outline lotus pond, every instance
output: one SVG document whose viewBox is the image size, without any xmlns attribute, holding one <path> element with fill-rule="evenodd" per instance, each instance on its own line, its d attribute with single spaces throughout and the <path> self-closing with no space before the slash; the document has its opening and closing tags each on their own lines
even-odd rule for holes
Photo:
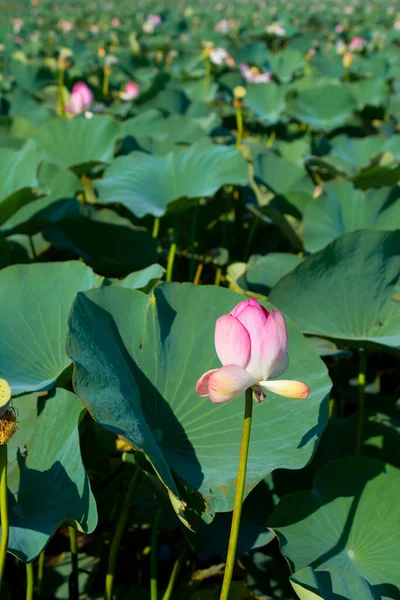
<svg viewBox="0 0 400 600">
<path fill-rule="evenodd" d="M 285 0 L 229 1 L 93 0 L 64 2 L 3 0 L 0 11 L 0 600 L 171 600 L 297 600 L 400 600 L 400 132 L 400 6 L 396 0 Z"/>
</svg>

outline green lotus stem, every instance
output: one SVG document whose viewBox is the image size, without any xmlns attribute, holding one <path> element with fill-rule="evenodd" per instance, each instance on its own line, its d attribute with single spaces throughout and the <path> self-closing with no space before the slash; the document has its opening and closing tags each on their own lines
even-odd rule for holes
<svg viewBox="0 0 400 600">
<path fill-rule="evenodd" d="M 110 71 L 111 71 L 110 67 L 106 66 L 104 69 L 103 74 L 104 72 L 103 82 L 102 93 L 103 91 L 103 96 L 107 96 L 109 92 L 109 85 Z"/>
<path fill-rule="evenodd" d="M 274 143 L 274 142 L 276 138 L 276 132 L 273 130 L 270 135 L 267 141 L 267 144 L 266 144 L 268 148 L 271 148 Z"/>
<path fill-rule="evenodd" d="M 69 579 L 69 594 L 70 600 L 78 600 L 79 596 L 79 589 L 78 566 L 78 561 L 77 538 L 77 530 L 73 527 L 69 527 L 70 546 L 72 567 L 71 573 Z"/>
<path fill-rule="evenodd" d="M 37 256 L 34 244 L 33 237 L 34 236 L 29 235 L 29 240 L 30 246 L 32 253 L 33 257 L 33 261 L 37 262 Z"/>
<path fill-rule="evenodd" d="M 199 285 L 200 280 L 203 268 L 203 264 L 201 263 L 199 263 L 196 270 L 195 276 L 193 280 L 193 284 L 198 285 Z"/>
<path fill-rule="evenodd" d="M 61 65 L 60 67 L 58 81 L 58 113 L 61 118 L 65 118 L 64 99 L 64 73 L 65 73 L 64 69 Z"/>
<path fill-rule="evenodd" d="M 32 600 L 33 598 L 34 584 L 34 574 L 33 563 L 31 562 L 26 564 L 26 600 Z"/>
<path fill-rule="evenodd" d="M 195 259 L 194 255 L 196 239 L 197 224 L 198 208 L 198 200 L 192 211 L 191 229 L 190 244 L 190 251 L 189 249 L 190 255 L 189 278 L 190 282 L 193 279 L 195 271 Z"/>
<path fill-rule="evenodd" d="M 226 563 L 223 582 L 220 596 L 220 600 L 228 600 L 229 593 L 234 567 L 236 560 L 236 554 L 243 502 L 250 439 L 253 407 L 252 388 L 246 389 L 245 404 L 244 419 L 240 452 L 236 489 L 231 529 L 228 547 Z"/>
<path fill-rule="evenodd" d="M 106 577 L 105 584 L 105 589 L 104 600 L 111 600 L 117 560 L 120 542 L 128 520 L 132 503 L 133 494 L 137 487 L 141 472 L 138 468 L 133 475 L 128 488 L 118 520 L 113 538 L 111 543 Z"/>
<path fill-rule="evenodd" d="M 158 540 L 159 526 L 161 515 L 161 509 L 158 509 L 156 513 L 155 518 L 153 523 L 151 543 L 151 563 L 150 567 L 151 573 L 151 579 L 150 586 L 151 600 L 158 600 L 158 587 L 157 574 L 158 552 Z"/>
<path fill-rule="evenodd" d="M 177 577 L 186 557 L 187 552 L 185 547 L 185 549 L 183 549 L 178 558 L 175 562 L 173 567 L 168 585 L 162 598 L 162 600 L 170 600 L 174 587 Z"/>
<path fill-rule="evenodd" d="M 39 597 L 41 593 L 42 583 L 43 579 L 44 569 L 45 551 L 43 549 L 39 555 L 38 562 L 37 587 L 37 594 Z"/>
<path fill-rule="evenodd" d="M 152 235 L 153 239 L 157 239 L 159 233 L 160 219 L 161 218 L 156 217 L 154 220 Z"/>
<path fill-rule="evenodd" d="M 367 354 L 365 350 L 361 348 L 359 356 L 360 361 L 359 362 L 358 385 L 358 408 L 356 430 L 356 448 L 355 452 L 356 456 L 360 456 L 361 452 L 363 429 L 364 416 L 365 410 L 365 390 L 366 376 Z"/>
<path fill-rule="evenodd" d="M 245 251 L 244 254 L 244 262 L 247 262 L 250 253 L 251 245 L 254 235 L 262 219 L 258 216 L 254 218 L 254 219 L 247 238 Z"/>
<path fill-rule="evenodd" d="M 0 506 L 1 528 L 0 557 L 0 589 L 3 579 L 4 569 L 6 560 L 9 534 L 8 505 L 7 490 L 7 444 L 2 444 L 0 447 Z"/>
<path fill-rule="evenodd" d="M 237 134 L 236 147 L 240 148 L 242 140 L 243 136 L 243 120 L 241 108 L 237 108 L 236 112 L 237 130 Z"/>
<path fill-rule="evenodd" d="M 218 267 L 216 271 L 214 284 L 215 286 L 219 286 L 221 281 L 222 271 L 221 267 Z"/>
<path fill-rule="evenodd" d="M 166 282 L 171 282 L 172 280 L 173 269 L 176 251 L 176 243 L 172 243 L 169 252 L 167 264 Z"/>
<path fill-rule="evenodd" d="M 207 102 L 208 100 L 210 90 L 211 74 L 211 62 L 210 57 L 207 55 L 205 56 L 206 68 L 205 82 L 204 89 L 204 101 Z"/>
</svg>

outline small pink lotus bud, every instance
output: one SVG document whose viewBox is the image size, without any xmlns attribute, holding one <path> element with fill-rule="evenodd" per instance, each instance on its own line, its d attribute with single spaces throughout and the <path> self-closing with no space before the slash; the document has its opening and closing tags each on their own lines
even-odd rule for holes
<svg viewBox="0 0 400 600">
<path fill-rule="evenodd" d="M 139 97 L 140 95 L 140 89 L 138 85 L 136 83 L 132 82 L 127 82 L 129 83 L 126 83 L 124 91 L 120 93 L 120 98 L 125 101 L 128 101 L 133 100 Z"/>
<path fill-rule="evenodd" d="M 87 110 L 92 105 L 94 98 L 93 94 L 89 87 L 83 82 L 77 82 L 73 87 L 71 94 L 70 100 L 70 104 L 64 108 L 65 110 L 75 115 L 79 114 Z"/>
</svg>

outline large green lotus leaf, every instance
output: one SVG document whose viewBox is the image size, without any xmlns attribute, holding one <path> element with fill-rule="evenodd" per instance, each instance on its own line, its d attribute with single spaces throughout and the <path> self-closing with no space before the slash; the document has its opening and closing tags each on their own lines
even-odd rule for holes
<svg viewBox="0 0 400 600">
<path fill-rule="evenodd" d="M 354 188 L 350 182 L 341 181 L 329 183 L 324 187 L 324 193 L 310 202 L 306 208 L 304 216 L 304 243 L 307 250 L 313 252 L 320 250 L 330 242 L 344 233 L 370 228 L 385 230 L 393 230 L 400 225 L 400 194 L 396 188 L 388 188 L 372 189 L 365 193 Z"/>
<path fill-rule="evenodd" d="M 232 146 L 215 145 L 207 139 L 197 141 L 186 150 L 164 156 L 153 156 L 138 152 L 134 152 L 127 156 L 118 157 L 106 171 L 102 180 L 96 183 L 100 201 L 108 203 L 122 203 L 138 217 L 148 214 L 160 216 L 165 213 L 167 205 L 175 200 L 186 197 L 203 197 L 212 196 L 223 184 L 246 185 L 248 178 L 247 164 L 239 149 Z"/>
<path fill-rule="evenodd" d="M 292 116 L 296 119 L 318 130 L 325 131 L 330 131 L 344 125 L 351 120 L 352 114 L 356 107 L 353 99 L 347 90 L 342 86 L 331 84 L 326 84 L 301 91 L 295 99 L 288 100 L 288 108 Z"/>
<path fill-rule="evenodd" d="M 196 381 L 205 371 L 219 366 L 213 342 L 216 318 L 230 311 L 244 297 L 225 289 L 187 284 L 160 284 L 152 298 L 134 290 L 112 287 L 89 291 L 78 295 L 71 312 L 67 351 L 75 364 L 74 385 L 77 392 L 98 422 L 115 433 L 122 435 L 136 448 L 145 452 L 163 481 L 174 494 L 179 495 L 172 471 L 191 489 L 198 490 L 206 502 L 204 519 L 216 512 L 232 511 L 243 415 L 243 397 L 227 404 L 216 406 L 207 398 L 199 399 L 195 392 Z M 330 385 L 325 367 L 294 325 L 289 321 L 289 343 L 290 365 L 285 377 L 304 380 L 312 391 L 307 402 L 296 402 L 272 395 L 264 402 L 254 407 L 254 420 L 246 487 L 246 494 L 268 473 L 277 468 L 299 469 L 308 462 L 326 422 L 326 400 Z"/>
<path fill-rule="evenodd" d="M 191 101 L 208 103 L 213 101 L 215 97 L 218 90 L 218 85 L 211 76 L 210 81 L 208 88 L 206 88 L 205 83 L 205 78 L 202 78 L 197 81 L 188 81 L 183 84 L 183 90 L 185 94 Z"/>
<path fill-rule="evenodd" d="M 66 218 L 50 224 L 43 231 L 44 237 L 56 247 L 72 250 L 77 256 L 81 258 L 99 274 L 109 277 L 124 277 L 134 270 L 143 268 L 157 260 L 157 240 L 153 239 L 147 230 L 143 228 L 136 227 L 127 219 L 120 216 L 112 210 L 103 208 L 99 210 L 89 207 L 86 211 L 82 210 L 82 214 L 75 215 L 71 218 Z"/>
<path fill-rule="evenodd" d="M 295 73 L 303 68 L 305 61 L 304 55 L 300 51 L 290 48 L 275 54 L 270 54 L 268 58 L 272 72 L 282 81 L 286 82 L 290 81 Z"/>
<path fill-rule="evenodd" d="M 111 162 L 117 140 L 123 136 L 121 125 L 110 117 L 97 115 L 89 119 L 82 117 L 76 117 L 72 119 L 52 119 L 46 122 L 39 130 L 35 139 L 44 149 L 47 160 L 60 166 L 84 170 L 94 163 L 106 163 Z"/>
<path fill-rule="evenodd" d="M 274 212 L 282 219 L 284 214 L 290 214 L 296 218 L 301 219 L 306 206 L 311 201 L 315 186 L 304 167 L 273 152 L 269 152 L 256 157 L 254 161 L 254 172 L 256 179 L 269 188 L 277 196 L 274 198 L 267 198 L 266 206 L 262 209 L 270 218 L 274 219 Z M 272 212 L 268 213 L 269 208 Z M 278 225 L 280 221 L 276 221 Z"/>
<path fill-rule="evenodd" d="M 397 567 L 400 548 L 400 508 L 394 500 L 400 484 L 400 471 L 390 465 L 374 459 L 362 457 L 351 457 L 328 463 L 315 476 L 313 491 L 302 491 L 289 494 L 282 499 L 268 521 L 268 525 L 278 536 L 282 553 L 287 557 L 296 571 L 309 566 L 314 569 L 325 568 L 349 569 L 362 577 L 384 598 L 399 598 L 400 574 Z"/>
<path fill-rule="evenodd" d="M 386 165 L 373 165 L 357 173 L 352 179 L 354 184 L 361 189 L 366 189 L 374 187 L 374 188 L 387 185 L 397 185 L 400 180 L 400 166 L 397 162 Z"/>
<path fill-rule="evenodd" d="M 2 376 L 8 381 L 15 395 L 32 391 L 46 390 L 51 388 L 58 376 L 71 363 L 65 353 L 65 342 L 68 314 L 77 292 L 91 288 L 97 279 L 94 273 L 81 262 L 49 263 L 11 266 L 0 271 L 0 322 L 2 334 L 2 343 L 0 347 L 0 360 Z"/>
<path fill-rule="evenodd" d="M 245 274 L 246 281 L 250 290 L 264 295 L 268 295 L 272 287 L 284 276 L 300 264 L 303 259 L 295 254 L 283 253 L 270 253 L 265 256 L 259 256 L 250 258 Z"/>
<path fill-rule="evenodd" d="M 375 592 L 364 578 L 351 571 L 342 568 L 320 569 L 314 570 L 309 567 L 305 567 L 294 574 L 289 578 L 293 588 L 300 600 L 380 600 L 382 597 Z"/>
<path fill-rule="evenodd" d="M 160 110 L 154 109 L 150 109 L 139 114 L 127 120 L 122 123 L 124 134 L 126 136 L 131 136 L 135 138 L 140 138 L 149 136 L 156 132 L 160 126 L 165 120 Z"/>
<path fill-rule="evenodd" d="M 122 280 L 110 280 L 114 286 L 119 286 L 131 289 L 138 289 L 148 294 L 162 278 L 166 274 L 166 269 L 159 264 L 155 263 L 145 268 L 135 272 L 130 273 L 129 275 Z"/>
<path fill-rule="evenodd" d="M 293 140 L 288 141 L 280 140 L 276 140 L 274 143 L 274 147 L 278 149 L 280 156 L 281 156 L 290 162 L 295 164 L 300 167 L 304 167 L 304 163 L 311 155 L 311 145 L 312 141 L 308 132 L 303 137 Z"/>
<path fill-rule="evenodd" d="M 22 207 L 34 199 L 31 188 L 40 186 L 37 179 L 37 171 L 43 155 L 41 151 L 33 140 L 29 140 L 20 150 L 14 150 L 6 148 L 0 148 L 0 178 L 1 182 L 0 199 L 0 224 L 4 223 L 10 218 Z"/>
<path fill-rule="evenodd" d="M 37 93 L 45 84 L 54 82 L 54 74 L 45 69 L 41 69 L 39 65 L 27 62 L 23 62 L 19 60 L 12 60 L 12 72 L 18 86 L 19 87 L 31 93 Z"/>
<path fill-rule="evenodd" d="M 370 136 L 358 139 L 353 139 L 345 135 L 341 135 L 336 137 L 331 141 L 332 149 L 329 156 L 336 167 L 340 167 L 347 173 L 351 175 L 355 174 L 358 169 L 367 167 L 370 163 L 372 158 L 384 150 L 385 144 L 385 139 L 378 136 Z"/>
<path fill-rule="evenodd" d="M 11 230 L 19 232 L 30 231 L 37 229 L 41 224 L 62 216 L 65 212 L 65 207 L 74 212 L 76 203 L 70 202 L 65 206 L 65 200 L 74 198 L 77 192 L 81 190 L 83 185 L 77 176 L 69 170 L 65 168 L 43 161 L 39 167 L 38 176 L 39 182 L 42 187 L 43 191 L 46 195 L 27 204 L 19 210 L 2 226 L 2 230 L 8 232 Z"/>
<path fill-rule="evenodd" d="M 17 89 L 7 97 L 10 103 L 10 110 L 9 114 L 13 119 L 13 135 L 19 137 L 18 133 L 21 131 L 21 126 L 15 127 L 15 119 L 19 119 L 29 123 L 34 132 L 36 132 L 37 127 L 41 125 L 45 120 L 49 118 L 51 114 L 49 108 L 44 104 L 38 102 L 21 89 Z"/>
<path fill-rule="evenodd" d="M 285 93 L 282 87 L 279 86 L 272 82 L 268 83 L 262 84 L 251 84 L 247 86 L 247 93 L 245 101 L 247 107 L 251 109 L 262 122 L 269 124 L 276 124 L 280 119 L 281 115 L 285 108 Z"/>
<path fill-rule="evenodd" d="M 267 153 L 257 156 L 254 162 L 254 175 L 276 194 L 284 194 L 289 191 L 295 189 L 303 189 L 303 180 L 308 178 L 306 170 L 302 167 L 282 157 L 271 151 Z"/>
<path fill-rule="evenodd" d="M 317 53 L 312 57 L 311 61 L 311 65 L 316 67 L 320 72 L 322 76 L 331 78 L 332 79 L 340 79 L 344 75 L 345 71 L 343 64 L 343 57 L 337 54 L 334 49 L 332 53 Z"/>
<path fill-rule="evenodd" d="M 390 347 L 400 346 L 400 304 L 393 301 L 400 272 L 400 230 L 385 232 L 370 230 L 360 230 L 340 236 L 323 249 L 307 258 L 296 268 L 280 280 L 272 290 L 268 299 L 295 321 L 304 333 L 345 341 L 345 343 L 361 347 L 379 344 Z"/>
<path fill-rule="evenodd" d="M 386 97 L 388 96 L 389 90 L 386 81 L 382 78 L 378 78 L 374 79 L 367 79 L 346 85 L 347 89 L 357 105 L 357 109 L 361 110 L 368 105 L 378 107 L 386 103 Z"/>
<path fill-rule="evenodd" d="M 215 112 L 211 106 L 202 102 L 198 102 L 194 101 L 188 107 L 184 115 L 191 119 L 197 123 L 207 132 L 221 124 L 221 119 L 219 115 Z"/>
<path fill-rule="evenodd" d="M 243 504 L 239 538 L 236 553 L 237 558 L 242 557 L 252 549 L 263 547 L 275 538 L 275 534 L 265 527 L 265 516 L 271 513 L 275 506 L 272 498 L 272 494 L 266 482 L 262 480 L 249 494 Z M 232 522 L 232 513 L 217 513 L 212 523 L 208 524 L 203 523 L 197 528 L 195 533 L 191 533 L 185 530 L 186 537 L 193 546 L 196 552 L 203 557 L 213 557 L 218 554 L 222 561 L 226 560 L 230 529 Z"/>
<path fill-rule="evenodd" d="M 184 114 L 188 107 L 189 101 L 185 94 L 182 91 L 174 89 L 166 89 L 157 94 L 156 96 L 146 103 L 145 108 L 146 111 L 150 109 L 156 109 L 160 110 L 165 114 Z"/>
<path fill-rule="evenodd" d="M 269 59 L 269 54 L 266 48 L 265 43 L 261 42 L 256 42 L 254 43 L 248 43 L 243 46 L 237 50 L 234 56 L 235 61 L 237 64 L 242 63 L 252 63 L 259 66 L 263 66 L 265 62 Z"/>
<path fill-rule="evenodd" d="M 400 99 L 398 95 L 391 95 L 389 100 L 387 109 L 386 110 L 389 115 L 391 115 L 397 119 L 400 117 Z"/>
<path fill-rule="evenodd" d="M 155 121 L 150 122 L 145 127 L 145 123 L 149 118 L 149 113 L 159 113 L 153 109 L 125 122 L 124 126 L 126 135 L 133 137 L 137 140 L 141 148 L 155 154 L 161 155 L 180 148 L 184 148 L 188 145 L 198 140 L 207 136 L 206 131 L 195 121 L 183 115 L 171 115 L 165 119 L 156 118 Z"/>
<path fill-rule="evenodd" d="M 361 57 L 354 57 L 356 58 L 353 62 L 352 67 L 352 71 L 358 75 L 362 75 L 373 80 L 375 78 L 383 80 L 389 75 L 389 65 L 387 57 L 376 52 L 375 56 Z"/>
<path fill-rule="evenodd" d="M 63 523 L 68 523 L 87 533 L 92 532 L 97 525 L 97 513 L 95 501 L 91 491 L 89 481 L 81 458 L 78 427 L 84 409 L 74 394 L 60 389 L 55 396 L 46 401 L 39 413 L 37 397 L 32 395 L 19 398 L 15 402 L 19 415 L 18 420 L 19 427 L 17 433 L 8 443 L 8 454 L 9 460 L 8 471 L 10 527 L 9 551 L 25 562 L 32 561 L 43 549 L 56 529 Z"/>
</svg>

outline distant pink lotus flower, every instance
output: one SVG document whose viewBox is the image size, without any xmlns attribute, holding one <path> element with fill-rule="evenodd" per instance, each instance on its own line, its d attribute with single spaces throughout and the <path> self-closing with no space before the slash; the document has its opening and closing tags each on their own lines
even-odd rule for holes
<svg viewBox="0 0 400 600">
<path fill-rule="evenodd" d="M 92 34 L 96 34 L 98 33 L 100 29 L 98 25 L 94 24 L 90 24 L 92 25 L 89 25 L 89 30 Z"/>
<path fill-rule="evenodd" d="M 336 33 L 340 33 L 339 34 L 343 33 L 344 29 L 344 26 L 341 24 L 339 24 L 335 26 L 335 29 Z"/>
<path fill-rule="evenodd" d="M 216 24 L 215 29 L 217 31 L 224 34 L 230 33 L 229 32 L 231 28 L 236 26 L 237 24 L 236 20 L 230 19 L 222 19 Z"/>
<path fill-rule="evenodd" d="M 72 22 L 65 20 L 61 20 L 58 22 L 58 26 L 65 32 L 68 32 L 72 30 L 73 26 Z"/>
<path fill-rule="evenodd" d="M 93 102 L 94 98 L 93 93 L 89 87 L 83 82 L 77 82 L 73 87 L 71 94 L 70 101 L 70 105 L 65 106 L 65 110 L 71 114 L 76 115 L 81 113 L 89 109 Z"/>
<path fill-rule="evenodd" d="M 142 26 L 142 30 L 147 33 L 153 33 L 155 28 L 156 27 L 161 24 L 162 20 L 160 16 L 155 14 L 149 14 L 146 21 Z"/>
<path fill-rule="evenodd" d="M 349 44 L 349 50 L 352 51 L 359 50 L 363 49 L 366 43 L 365 39 L 359 36 L 354 36 L 356 37 L 353 37 Z"/>
<path fill-rule="evenodd" d="M 154 26 L 160 25 L 162 22 L 161 16 L 156 14 L 150 14 L 149 16 L 148 14 L 147 21 L 149 22 Z"/>
<path fill-rule="evenodd" d="M 140 96 L 140 89 L 138 85 L 136 83 L 132 82 L 127 82 L 129 83 L 126 83 L 124 91 L 120 93 L 120 98 L 125 101 L 128 101 L 133 100 Z"/>
<path fill-rule="evenodd" d="M 118 19 L 120 18 L 114 17 L 111 22 L 112 26 L 115 27 L 119 27 L 121 24 L 120 20 Z"/>
<path fill-rule="evenodd" d="M 24 22 L 23 20 L 19 18 L 15 18 L 14 20 L 13 18 L 13 32 L 17 35 L 20 31 L 22 27 Z"/>
<path fill-rule="evenodd" d="M 268 311 L 254 299 L 241 301 L 230 313 L 219 318 L 216 323 L 215 336 L 215 348 L 223 367 L 205 372 L 197 382 L 196 393 L 201 397 L 209 396 L 213 403 L 220 404 L 235 399 L 251 386 L 259 403 L 266 397 L 262 387 L 276 394 L 293 399 L 307 399 L 310 389 L 302 382 L 291 380 L 274 380 L 286 371 L 289 362 L 288 355 L 288 336 L 285 318 L 280 311 Z"/>
<path fill-rule="evenodd" d="M 210 51 L 209 56 L 212 63 L 218 65 L 222 65 L 223 63 L 230 62 L 231 57 L 230 56 L 228 52 L 223 48 L 214 48 Z"/>
<path fill-rule="evenodd" d="M 271 72 L 267 72 L 261 73 L 257 67 L 249 67 L 249 65 L 245 63 L 241 63 L 239 68 L 242 75 L 245 80 L 249 83 L 267 83 L 271 80 L 272 74 Z"/>
</svg>

